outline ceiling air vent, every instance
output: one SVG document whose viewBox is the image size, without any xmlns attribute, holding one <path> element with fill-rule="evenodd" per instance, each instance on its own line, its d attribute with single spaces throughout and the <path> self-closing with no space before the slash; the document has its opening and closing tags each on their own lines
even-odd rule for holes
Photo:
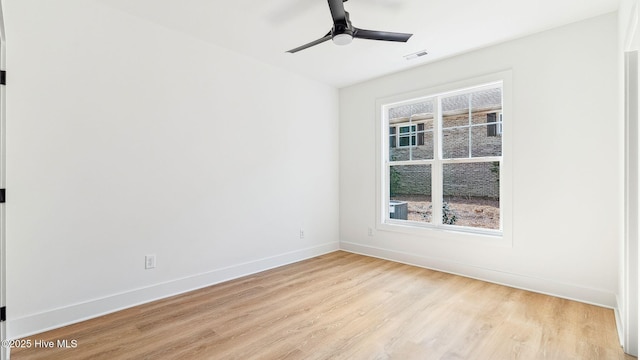
<svg viewBox="0 0 640 360">
<path fill-rule="evenodd" d="M 423 50 L 410 54 L 406 55 L 403 57 L 407 60 L 412 60 L 426 55 L 429 53 L 425 50 Z"/>
</svg>

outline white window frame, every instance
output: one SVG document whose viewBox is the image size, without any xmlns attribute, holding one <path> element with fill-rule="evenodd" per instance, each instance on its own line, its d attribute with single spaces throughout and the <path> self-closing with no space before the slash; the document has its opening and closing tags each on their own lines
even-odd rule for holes
<svg viewBox="0 0 640 360">
<path fill-rule="evenodd" d="M 376 145 L 376 229 L 380 231 L 389 231 L 423 235 L 450 241 L 455 240 L 481 242 L 508 247 L 512 246 L 512 167 L 511 134 L 513 127 L 513 117 L 511 109 L 512 78 L 511 71 L 505 71 L 408 93 L 384 98 L 376 100 L 376 136 L 377 140 Z M 507 121 L 507 126 L 499 126 L 503 136 L 502 157 L 492 157 L 453 159 L 442 159 L 441 150 L 441 142 L 442 123 L 434 124 L 434 140 L 436 152 L 433 160 L 393 162 L 397 165 L 432 164 L 432 199 L 442 198 L 442 165 L 452 163 L 484 162 L 501 159 L 500 180 L 500 211 L 501 231 L 435 223 L 424 223 L 402 220 L 390 219 L 388 214 L 389 192 L 389 165 L 388 161 L 389 141 L 389 127 L 400 124 L 389 124 L 388 109 L 400 105 L 405 105 L 435 97 L 444 97 L 449 93 L 458 95 L 466 91 L 471 92 L 476 91 L 483 86 L 489 86 L 502 83 L 503 107 L 497 116 L 503 116 Z M 432 219 L 442 219 L 442 209 L 438 206 L 432 206 Z M 400 143 L 396 140 L 397 148 Z"/>
</svg>

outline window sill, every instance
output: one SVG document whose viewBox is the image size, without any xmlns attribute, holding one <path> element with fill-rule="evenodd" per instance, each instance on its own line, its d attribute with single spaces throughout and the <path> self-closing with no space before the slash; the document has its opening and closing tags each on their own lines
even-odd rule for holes
<svg viewBox="0 0 640 360">
<path fill-rule="evenodd" d="M 379 231 L 383 231 L 407 234 L 425 237 L 436 240 L 469 244 L 476 244 L 500 247 L 512 247 L 512 243 L 510 237 L 506 235 L 504 231 L 483 229 L 478 229 L 448 225 L 434 225 L 430 224 L 408 223 L 402 220 L 397 221 L 389 220 L 387 222 L 378 224 L 376 228 Z"/>
</svg>

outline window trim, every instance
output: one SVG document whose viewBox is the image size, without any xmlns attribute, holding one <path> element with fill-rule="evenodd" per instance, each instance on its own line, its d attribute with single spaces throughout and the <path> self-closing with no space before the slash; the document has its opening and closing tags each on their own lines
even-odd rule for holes
<svg viewBox="0 0 640 360">
<path fill-rule="evenodd" d="M 513 116 L 511 104 L 512 100 L 512 74 L 509 70 L 411 92 L 377 99 L 376 104 L 376 166 L 376 211 L 375 228 L 380 231 L 388 231 L 427 236 L 448 241 L 459 241 L 488 244 L 508 247 L 512 247 L 512 217 L 513 213 L 512 198 L 512 142 Z M 479 87 L 502 82 L 503 96 L 503 110 L 495 112 L 505 116 L 510 122 L 505 126 L 501 126 L 503 136 L 502 153 L 502 163 L 500 181 L 500 194 L 502 231 L 457 226 L 453 225 L 427 223 L 423 224 L 401 220 L 387 219 L 385 212 L 389 210 L 383 204 L 388 196 L 389 166 L 387 166 L 385 157 L 389 144 L 389 138 L 388 127 L 399 124 L 389 124 L 382 109 L 402 104 L 403 105 L 420 102 L 430 97 L 445 97 L 449 94 L 462 94 L 477 91 Z M 432 197 L 441 196 L 442 182 L 442 173 L 434 170 Z M 439 164 L 463 162 L 487 162 L 491 157 L 480 158 L 442 159 Z M 433 167 L 435 160 L 420 160 L 415 162 L 411 161 L 393 162 L 397 165 L 429 164 Z M 441 136 L 434 136 L 435 147 L 440 149 Z M 432 217 L 441 216 L 441 209 L 434 207 Z M 437 130 L 442 132 L 442 127 Z"/>
</svg>

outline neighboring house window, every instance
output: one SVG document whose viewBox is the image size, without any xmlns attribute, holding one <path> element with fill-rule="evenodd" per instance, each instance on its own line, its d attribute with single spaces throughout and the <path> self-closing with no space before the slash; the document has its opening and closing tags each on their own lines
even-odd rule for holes
<svg viewBox="0 0 640 360">
<path fill-rule="evenodd" d="M 406 125 L 404 126 L 398 126 L 398 139 L 399 137 L 398 146 L 403 147 L 416 146 L 416 125 Z"/>
<path fill-rule="evenodd" d="M 421 145 L 424 145 L 424 135 L 425 123 L 405 123 L 397 125 L 390 126 L 389 130 L 390 138 L 390 147 L 413 147 Z"/>
<path fill-rule="evenodd" d="M 502 129 L 503 121 L 502 115 L 503 91 L 502 81 L 490 84 L 382 105 L 383 129 L 389 132 L 383 137 L 389 140 L 383 147 L 384 184 L 381 208 L 384 213 L 382 221 L 387 224 L 414 225 L 421 227 L 441 227 L 482 233 L 499 234 L 502 230 L 502 207 L 500 201 L 501 170 L 503 163 Z"/>
<path fill-rule="evenodd" d="M 502 113 L 491 113 L 487 114 L 487 136 L 498 136 L 502 134 Z"/>
</svg>

